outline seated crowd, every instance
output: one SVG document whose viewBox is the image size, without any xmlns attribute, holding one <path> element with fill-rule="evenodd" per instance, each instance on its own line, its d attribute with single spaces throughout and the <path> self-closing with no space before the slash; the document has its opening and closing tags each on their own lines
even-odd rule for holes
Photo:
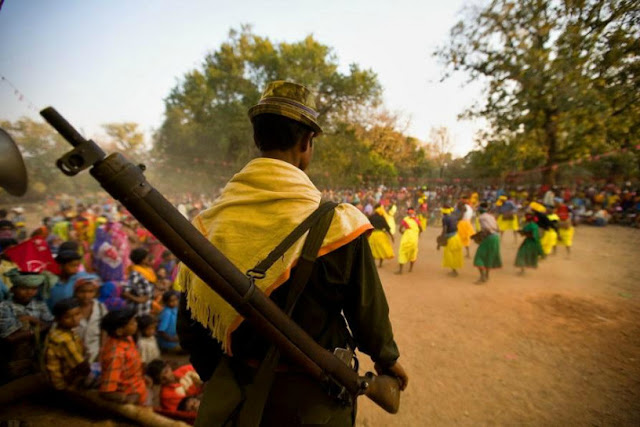
<svg viewBox="0 0 640 427">
<path fill-rule="evenodd" d="M 156 407 L 165 411 L 197 412 L 203 384 L 191 365 L 172 366 L 182 353 L 176 331 L 179 293 L 171 288 L 178 268 L 175 257 L 146 230 L 126 214 L 116 217 L 78 206 L 77 212 L 62 212 L 54 218 L 47 218 L 29 237 L 26 233 L 18 234 L 15 221 L 9 220 L 5 211 L 0 213 L 0 291 L 0 384 L 41 371 L 54 389 L 84 391 L 94 389 L 104 400 Z"/>
</svg>

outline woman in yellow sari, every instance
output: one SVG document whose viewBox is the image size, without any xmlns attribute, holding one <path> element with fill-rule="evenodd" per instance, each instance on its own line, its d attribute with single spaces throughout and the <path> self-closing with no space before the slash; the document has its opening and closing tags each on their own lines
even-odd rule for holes
<svg viewBox="0 0 640 427">
<path fill-rule="evenodd" d="M 516 205 L 506 196 L 500 196 L 496 204 L 498 215 L 497 222 L 500 232 L 500 237 L 502 237 L 503 233 L 508 230 L 513 230 L 514 240 L 516 242 L 518 237 L 519 223 Z"/>
<path fill-rule="evenodd" d="M 459 220 L 457 226 L 459 238 L 460 238 L 462 245 L 465 249 L 467 258 L 470 258 L 469 245 L 470 247 L 471 237 L 475 232 L 471 222 L 473 215 L 473 208 L 463 200 L 458 203 L 457 207 L 459 214 Z"/>
<path fill-rule="evenodd" d="M 399 230 L 402 234 L 399 250 L 399 255 L 398 260 L 399 264 L 399 268 L 396 274 L 402 274 L 403 266 L 408 262 L 410 263 L 409 270 L 410 273 L 417 258 L 418 250 L 419 235 L 423 230 L 413 207 L 409 207 L 407 211 L 407 215 L 400 224 Z"/>
<path fill-rule="evenodd" d="M 368 238 L 369 242 L 374 259 L 379 261 L 378 267 L 382 267 L 383 259 L 394 259 L 394 253 L 392 244 L 393 240 L 393 236 L 391 233 L 386 213 L 384 207 L 378 204 L 375 209 L 373 215 L 368 218 L 374 228 Z"/>
<path fill-rule="evenodd" d="M 540 242 L 542 246 L 543 251 L 545 255 L 550 255 L 553 251 L 555 254 L 555 248 L 557 244 L 558 240 L 558 234 L 556 230 L 556 225 L 559 221 L 559 217 L 555 213 L 547 214 L 547 217 L 552 226 L 544 230 L 544 233 L 542 237 Z"/>
<path fill-rule="evenodd" d="M 391 236 L 395 235 L 395 234 L 397 227 L 395 219 L 395 216 L 397 212 L 397 206 L 395 200 L 392 200 L 389 209 L 385 218 L 389 227 Z"/>
<path fill-rule="evenodd" d="M 452 270 L 449 274 L 452 276 L 458 276 L 457 270 L 461 269 L 463 265 L 463 248 L 462 243 L 458 234 L 456 217 L 452 214 L 454 209 L 446 204 L 441 210 L 443 217 L 443 228 L 442 235 L 446 240 L 446 245 L 444 245 L 444 250 L 442 264 L 443 268 L 449 268 Z"/>
</svg>

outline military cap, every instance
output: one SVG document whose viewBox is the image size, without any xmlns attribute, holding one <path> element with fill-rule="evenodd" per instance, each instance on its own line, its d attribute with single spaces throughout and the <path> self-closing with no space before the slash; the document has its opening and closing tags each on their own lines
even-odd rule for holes
<svg viewBox="0 0 640 427">
<path fill-rule="evenodd" d="M 310 127 L 318 134 L 322 133 L 322 129 L 318 123 L 317 118 L 319 114 L 316 110 L 315 100 L 315 96 L 309 89 L 302 85 L 295 83 L 284 81 L 275 81 L 269 83 L 265 89 L 259 102 L 249 109 L 248 114 L 251 120 L 256 116 L 262 114 L 274 114 L 284 116 L 304 124 Z"/>
</svg>

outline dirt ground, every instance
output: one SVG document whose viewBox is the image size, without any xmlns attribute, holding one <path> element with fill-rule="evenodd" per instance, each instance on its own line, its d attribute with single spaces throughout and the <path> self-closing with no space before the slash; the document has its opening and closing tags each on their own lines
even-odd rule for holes
<svg viewBox="0 0 640 427">
<path fill-rule="evenodd" d="M 520 425 L 543 426 L 590 425 L 597 426 L 640 425 L 640 238 L 640 230 L 614 227 L 601 228 L 577 227 L 573 250 L 569 258 L 563 248 L 522 277 L 517 275 L 513 263 L 518 244 L 511 234 L 503 236 L 502 252 L 504 268 L 493 272 L 488 284 L 474 285 L 477 275 L 469 259 L 458 278 L 449 277 L 440 266 L 442 253 L 435 250 L 437 228 L 430 228 L 421 237 L 420 255 L 413 272 L 395 276 L 396 262 L 387 262 L 379 271 L 388 297 L 394 330 L 401 353 L 400 361 L 410 376 L 409 388 L 403 393 L 399 414 L 389 415 L 365 398 L 360 398 L 357 425 L 364 427 L 385 426 Z M 59 411 L 49 414 L 41 402 L 23 403 L 13 408 L 0 411 L 0 422 L 9 418 L 27 420 L 34 426 L 65 422 L 68 426 L 101 425 L 120 425 L 120 421 L 99 421 L 101 417 L 84 418 Z M 361 358 L 361 366 L 371 370 L 371 364 Z"/>
<path fill-rule="evenodd" d="M 410 376 L 409 386 L 403 396 L 398 415 L 388 415 L 365 398 L 359 400 L 358 426 L 545 425 L 640 425 L 640 230 L 614 227 L 595 228 L 577 227 L 571 256 L 567 256 L 563 247 L 522 278 L 513 265 L 518 245 L 512 235 L 503 235 L 502 253 L 504 268 L 493 272 L 487 285 L 473 285 L 478 274 L 469 259 L 458 278 L 449 277 L 440 265 L 442 255 L 435 250 L 436 228 L 429 228 L 421 237 L 420 256 L 411 274 L 393 275 L 395 263 L 384 265 L 380 273 L 389 301 L 395 336 L 401 352 L 400 360 Z"/>
</svg>

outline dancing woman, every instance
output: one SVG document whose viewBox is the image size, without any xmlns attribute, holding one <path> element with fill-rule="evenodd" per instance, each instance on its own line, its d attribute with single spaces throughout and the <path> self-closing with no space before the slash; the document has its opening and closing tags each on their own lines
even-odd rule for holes
<svg viewBox="0 0 640 427">
<path fill-rule="evenodd" d="M 378 267 L 382 267 L 383 259 L 393 259 L 394 255 L 393 248 L 391 243 L 394 239 L 389 226 L 386 213 L 383 206 L 377 204 L 373 214 L 369 219 L 374 229 L 368 238 L 372 253 L 374 259 L 379 261 Z"/>
<path fill-rule="evenodd" d="M 420 223 L 416 215 L 415 209 L 412 207 L 407 208 L 407 216 L 405 216 L 400 225 L 399 229 L 402 234 L 400 243 L 398 260 L 399 264 L 399 268 L 396 274 L 402 274 L 403 266 L 408 262 L 410 263 L 409 268 L 410 273 L 417 258 L 418 251 L 419 235 L 423 231 Z"/>
<path fill-rule="evenodd" d="M 516 256 L 515 265 L 521 269 L 519 274 L 523 275 L 525 271 L 525 268 L 537 268 L 539 258 L 545 256 L 540 243 L 539 230 L 537 223 L 535 214 L 530 211 L 525 214 L 525 225 L 520 232 L 525 238 L 519 248 Z"/>
<path fill-rule="evenodd" d="M 447 205 L 441 208 L 443 229 L 440 238 L 443 242 L 445 238 L 447 243 L 441 246 L 444 246 L 442 265 L 445 268 L 449 268 L 452 270 L 449 274 L 452 276 L 458 276 L 457 270 L 462 268 L 463 264 L 463 246 L 457 231 L 457 219 L 455 215 L 453 215 L 454 209 Z"/>
<path fill-rule="evenodd" d="M 478 208 L 481 231 L 483 237 L 481 241 L 474 257 L 474 264 L 478 269 L 480 273 L 480 277 L 476 284 L 486 283 L 489 278 L 489 269 L 502 268 L 502 263 L 500 251 L 500 245 L 499 230 L 497 222 L 493 215 L 488 212 L 488 204 L 483 202 Z"/>
</svg>

